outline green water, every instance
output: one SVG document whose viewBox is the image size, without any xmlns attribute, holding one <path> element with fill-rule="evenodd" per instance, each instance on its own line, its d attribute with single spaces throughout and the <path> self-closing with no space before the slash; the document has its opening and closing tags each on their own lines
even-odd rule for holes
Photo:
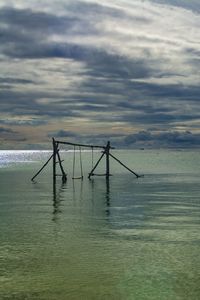
<svg viewBox="0 0 200 300">
<path fill-rule="evenodd" d="M 83 157 L 85 177 L 83 181 L 71 179 L 71 163 L 73 153 L 61 154 L 65 159 L 66 168 L 69 174 L 67 183 L 62 185 L 58 177 L 55 194 L 52 189 L 51 164 L 37 179 L 33 184 L 30 179 L 48 157 L 50 153 L 27 153 L 0 155 L 0 290 L 0 299 L 62 300 L 69 299 L 128 299 L 195 300 L 200 299 L 200 162 L 199 152 L 183 151 L 116 151 L 115 155 L 139 173 L 145 173 L 144 178 L 136 179 L 133 175 L 116 163 L 111 163 L 112 176 L 108 182 L 102 177 L 96 177 L 90 181 L 86 178 L 91 166 L 90 153 L 82 153 Z M 101 154 L 95 152 L 95 160 Z M 105 169 L 102 163 L 100 171 Z"/>
</svg>

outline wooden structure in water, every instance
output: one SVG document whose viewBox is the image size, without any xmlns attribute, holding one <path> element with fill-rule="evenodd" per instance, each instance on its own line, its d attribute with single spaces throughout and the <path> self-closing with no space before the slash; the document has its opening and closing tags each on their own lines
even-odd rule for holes
<svg viewBox="0 0 200 300">
<path fill-rule="evenodd" d="M 111 176 L 110 171 L 110 157 L 112 158 L 134 175 L 138 178 L 142 176 L 140 175 L 139 175 L 133 171 L 128 167 L 112 154 L 111 155 L 111 150 L 114 149 L 110 144 L 109 140 L 105 146 L 82 144 L 68 142 L 56 140 L 52 138 L 53 153 L 47 161 L 41 168 L 32 178 L 31 180 L 34 181 L 34 180 L 46 166 L 52 159 L 53 163 L 53 184 L 55 185 L 57 176 L 61 176 L 62 177 L 62 181 L 64 184 L 67 180 L 67 175 L 65 172 L 59 151 L 59 145 L 66 145 L 73 146 L 74 148 L 73 169 L 73 175 L 72 179 L 83 179 L 82 159 L 81 152 L 81 148 L 87 148 L 91 149 L 92 153 L 92 168 L 88 175 L 89 180 L 93 176 L 105 176 L 107 180 Z M 80 166 L 81 176 L 79 177 L 75 177 L 75 148 L 77 147 L 79 148 L 80 160 Z M 94 173 L 95 170 L 99 164 L 103 157 L 105 157 L 106 163 L 106 169 L 104 174 L 98 174 Z M 99 159 L 97 161 L 93 167 L 93 150 L 95 149 L 102 149 L 101 155 Z M 57 164 L 58 164 L 60 168 L 61 174 L 57 174 Z"/>
</svg>

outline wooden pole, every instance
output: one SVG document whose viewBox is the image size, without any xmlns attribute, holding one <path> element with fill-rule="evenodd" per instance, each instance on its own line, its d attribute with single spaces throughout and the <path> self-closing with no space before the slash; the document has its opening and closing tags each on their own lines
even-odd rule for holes
<svg viewBox="0 0 200 300">
<path fill-rule="evenodd" d="M 62 165 L 62 163 L 59 152 L 59 149 L 57 149 L 57 154 L 58 160 L 62 174 L 62 181 L 64 184 L 67 180 L 67 177 Z"/>
</svg>

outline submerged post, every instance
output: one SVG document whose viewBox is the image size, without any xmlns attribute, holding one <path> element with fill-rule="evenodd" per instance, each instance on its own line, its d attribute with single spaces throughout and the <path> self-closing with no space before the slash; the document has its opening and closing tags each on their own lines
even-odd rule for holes
<svg viewBox="0 0 200 300">
<path fill-rule="evenodd" d="M 60 157 L 59 150 L 57 147 L 57 155 L 59 164 L 62 174 L 62 183 L 66 183 L 67 179 L 67 176 L 62 165 L 62 161 Z"/>
</svg>

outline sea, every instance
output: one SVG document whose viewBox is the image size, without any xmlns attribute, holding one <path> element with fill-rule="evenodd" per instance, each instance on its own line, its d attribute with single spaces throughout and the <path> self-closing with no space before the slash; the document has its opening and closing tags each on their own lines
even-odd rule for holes
<svg viewBox="0 0 200 300">
<path fill-rule="evenodd" d="M 31 179 L 51 156 L 51 151 L 0 151 L 0 300 L 7 300 L 150 300 L 200 300 L 200 150 L 112 150 L 112 154 L 131 170 L 143 176 L 138 178 L 111 157 L 110 162 L 110 171 L 112 175 L 107 179 L 103 176 L 94 176 L 88 179 L 88 174 L 101 156 L 101 151 L 75 151 L 69 150 L 60 151 L 63 166 L 67 174 L 67 182 L 62 184 L 62 177 L 58 176 L 54 187 L 52 176 L 52 160 L 32 182 Z M 94 173 L 105 174 L 105 162 L 103 158 Z M 83 179 L 72 179 L 74 170 L 75 177 L 81 177 L 81 162 L 83 173 Z M 57 163 L 57 174 L 61 173 Z"/>
</svg>

